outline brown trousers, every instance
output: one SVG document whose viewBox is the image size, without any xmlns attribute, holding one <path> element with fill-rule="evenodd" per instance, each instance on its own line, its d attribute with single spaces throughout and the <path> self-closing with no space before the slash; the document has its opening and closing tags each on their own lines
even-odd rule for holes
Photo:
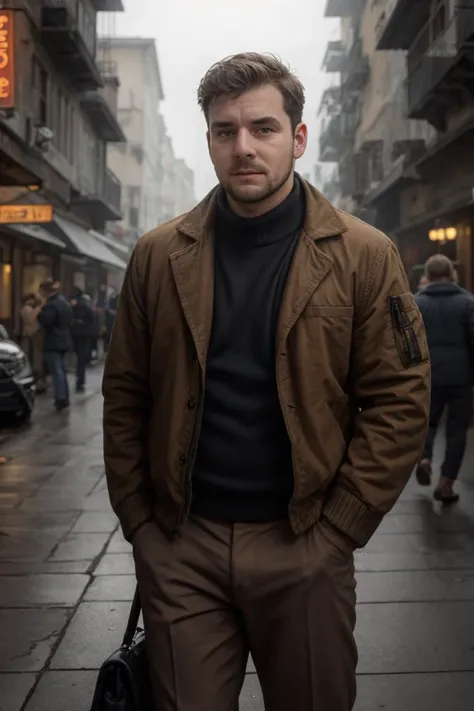
<svg viewBox="0 0 474 711">
<path fill-rule="evenodd" d="M 353 555 L 347 544 L 336 532 L 320 524 L 299 537 L 293 534 L 287 521 L 261 524 L 228 524 L 212 522 L 194 517 L 187 522 L 178 536 L 169 538 L 155 523 L 145 524 L 134 537 L 134 556 L 142 601 L 156 711 L 236 711 L 249 656 L 253 658 L 262 689 L 267 711 L 351 711 L 355 701 L 357 652 L 353 635 L 355 623 L 355 584 Z"/>
</svg>

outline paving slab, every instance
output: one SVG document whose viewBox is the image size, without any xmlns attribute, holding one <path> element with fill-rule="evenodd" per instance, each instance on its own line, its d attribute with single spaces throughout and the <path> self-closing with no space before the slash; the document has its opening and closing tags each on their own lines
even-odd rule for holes
<svg viewBox="0 0 474 711">
<path fill-rule="evenodd" d="M 95 570 L 95 575 L 121 575 L 134 574 L 135 571 L 133 557 L 131 553 L 111 554 L 105 554 Z"/>
<path fill-rule="evenodd" d="M 117 518 L 114 513 L 96 512 L 87 512 L 80 515 L 70 533 L 111 533 L 119 526 Z"/>
<path fill-rule="evenodd" d="M 240 698 L 240 711 L 264 711 L 263 698 L 260 685 L 256 674 L 251 673 L 246 675 Z"/>
<path fill-rule="evenodd" d="M 368 553 L 364 551 L 357 551 L 355 557 L 355 563 L 357 572 L 375 572 L 384 571 L 388 572 L 429 570 L 431 568 L 429 556 L 426 554 L 413 552 L 401 553 L 386 553 L 380 552 Z"/>
<path fill-rule="evenodd" d="M 0 571 L 2 576 L 16 576 L 35 575 L 50 574 L 55 575 L 68 573 L 69 574 L 84 574 L 90 571 L 91 565 L 91 560 L 84 561 L 54 562 L 24 562 L 0 561 Z"/>
<path fill-rule="evenodd" d="M 0 628 L 2 632 L 0 636 L 0 672 L 36 672 L 42 670 L 61 632 L 65 626 L 68 618 L 68 611 L 61 609 L 2 609 L 0 613 Z"/>
<path fill-rule="evenodd" d="M 360 605 L 357 612 L 357 621 L 356 636 L 359 647 L 359 673 L 372 674 L 441 672 L 474 670 L 474 601 L 468 602 L 429 602 L 372 604 Z"/>
<path fill-rule="evenodd" d="M 134 575 L 114 575 L 112 576 L 102 575 L 94 578 L 84 597 L 84 601 L 132 601 L 136 587 L 136 579 Z"/>
<path fill-rule="evenodd" d="M 0 711 L 20 711 L 29 693 L 36 681 L 36 675 L 31 673 L 13 674 L 8 674 L 0 673 Z"/>
<path fill-rule="evenodd" d="M 96 671 L 47 671 L 41 678 L 24 711 L 90 711 L 97 675 Z"/>
<path fill-rule="evenodd" d="M 60 540 L 62 535 L 60 532 L 51 533 L 48 531 L 36 536 L 31 533 L 22 532 L 17 535 L 10 533 L 0 536 L 0 561 L 17 561 L 21 560 L 36 561 L 41 561 L 46 559 L 51 553 Z"/>
<path fill-rule="evenodd" d="M 474 672 L 455 672 L 428 674 L 396 674 L 367 676 L 363 675 L 358 677 L 358 696 L 354 711 L 470 711 L 474 706 Z"/>
<path fill-rule="evenodd" d="M 105 548 L 110 536 L 108 533 L 75 533 L 67 535 L 61 542 L 49 558 L 52 562 L 62 562 L 74 560 L 94 560 Z"/>
<path fill-rule="evenodd" d="M 110 542 L 107 548 L 107 553 L 130 553 L 132 549 L 131 545 L 124 537 L 121 529 L 118 529 L 115 533 Z"/>
<path fill-rule="evenodd" d="M 44 606 L 58 607 L 56 606 L 72 607 L 76 605 L 90 580 L 89 576 L 77 574 L 65 575 L 40 574 L 38 575 L 14 576 L 0 576 L 0 608 L 22 608 Z"/>
<path fill-rule="evenodd" d="M 98 669 L 108 656 L 120 646 L 126 626 L 130 605 L 125 602 L 83 602 L 79 606 L 51 662 L 51 669 Z"/>
</svg>

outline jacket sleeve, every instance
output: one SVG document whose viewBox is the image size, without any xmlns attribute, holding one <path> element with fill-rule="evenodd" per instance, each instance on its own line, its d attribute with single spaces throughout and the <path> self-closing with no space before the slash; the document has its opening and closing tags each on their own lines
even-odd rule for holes
<svg viewBox="0 0 474 711">
<path fill-rule="evenodd" d="M 40 325 L 44 328 L 48 328 L 52 327 L 55 323 L 58 316 L 56 308 L 50 303 L 47 303 L 41 310 L 38 315 L 37 319 Z"/>
<path fill-rule="evenodd" d="M 147 457 L 149 418 L 151 403 L 149 375 L 150 341 L 148 323 L 139 266 L 139 242 L 132 256 L 125 276 L 105 367 L 103 383 L 104 407 L 103 429 L 104 433 L 104 455 L 107 483 L 112 506 L 120 521 L 125 536 L 129 541 L 138 527 L 153 517 L 148 493 L 149 481 Z"/>
<path fill-rule="evenodd" d="M 323 513 L 332 524 L 362 547 L 376 530 L 385 514 L 391 510 L 405 486 L 423 450 L 428 422 L 430 398 L 430 369 L 428 348 L 422 318 L 409 287 L 396 247 L 388 240 L 377 249 L 356 310 L 352 349 L 351 389 L 357 407 L 352 436 L 348 444 L 347 453 Z"/>
</svg>

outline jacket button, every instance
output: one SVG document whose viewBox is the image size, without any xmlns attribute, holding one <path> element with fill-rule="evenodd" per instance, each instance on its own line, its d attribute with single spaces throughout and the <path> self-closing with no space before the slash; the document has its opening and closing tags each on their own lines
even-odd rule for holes
<svg viewBox="0 0 474 711">
<path fill-rule="evenodd" d="M 180 456 L 179 460 L 182 465 L 186 464 L 186 456 L 184 455 L 180 455 Z"/>
<path fill-rule="evenodd" d="M 194 409 L 196 405 L 196 402 L 194 398 L 190 398 L 188 401 L 188 408 L 190 409 Z"/>
</svg>

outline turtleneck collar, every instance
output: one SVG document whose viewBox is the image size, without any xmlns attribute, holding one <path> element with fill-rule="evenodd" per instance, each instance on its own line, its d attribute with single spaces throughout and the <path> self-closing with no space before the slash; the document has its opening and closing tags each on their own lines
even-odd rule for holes
<svg viewBox="0 0 474 711">
<path fill-rule="evenodd" d="M 278 205 L 268 212 L 257 217 L 242 217 L 234 213 L 230 207 L 224 190 L 220 189 L 217 198 L 216 227 L 216 233 L 219 239 L 225 239 L 238 240 L 242 244 L 257 246 L 272 243 L 289 236 L 300 230 L 303 226 L 305 214 L 305 199 L 298 175 L 295 174 L 294 186 L 290 194 Z"/>
</svg>

